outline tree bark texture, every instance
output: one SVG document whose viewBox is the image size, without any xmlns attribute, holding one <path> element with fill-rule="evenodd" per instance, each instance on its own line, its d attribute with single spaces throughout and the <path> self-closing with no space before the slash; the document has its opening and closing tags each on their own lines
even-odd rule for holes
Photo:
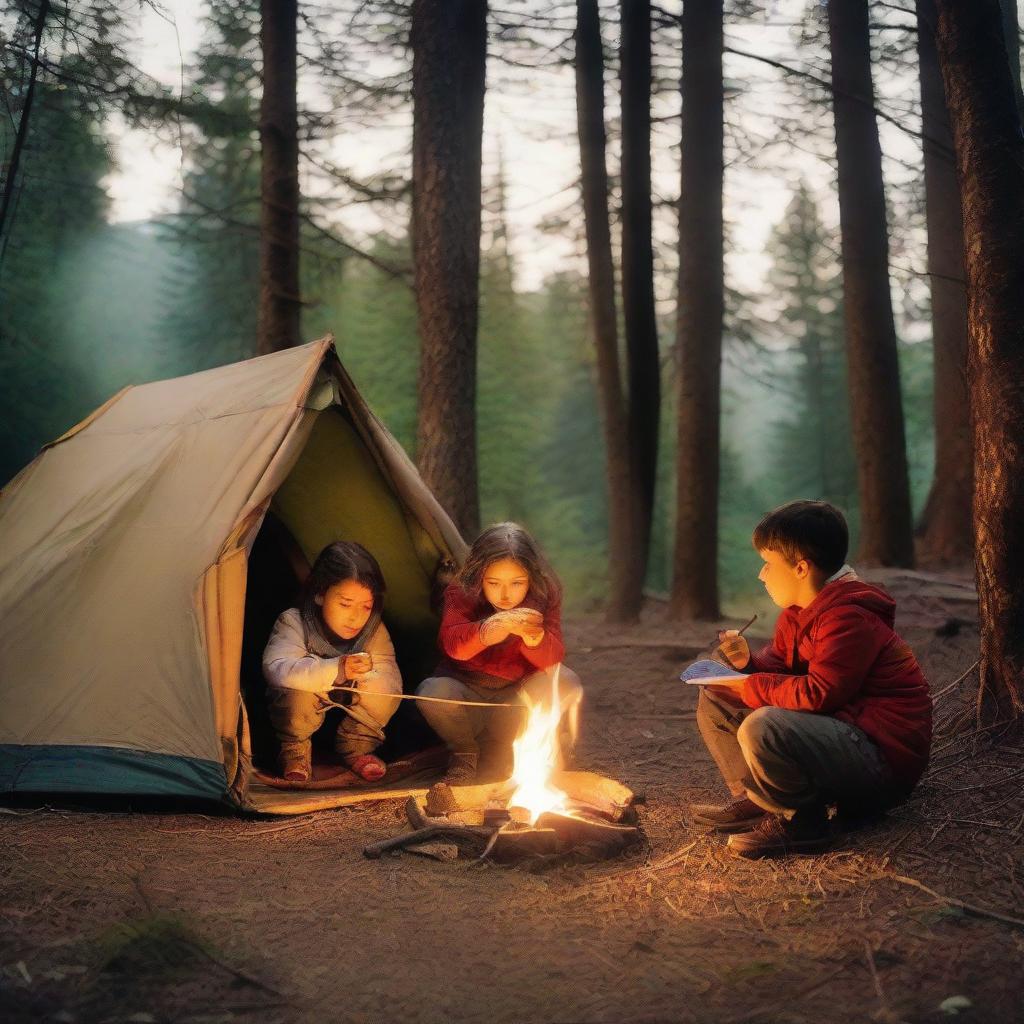
<svg viewBox="0 0 1024 1024">
<path fill-rule="evenodd" d="M 1024 395 L 1024 189 L 1024 147 L 1008 63 L 997 0 L 936 0 L 938 48 L 956 151 L 962 200 L 968 292 L 968 380 L 973 424 L 976 473 L 974 504 L 975 549 L 981 636 L 981 708 L 1001 717 L 1024 718 Z"/>
<path fill-rule="evenodd" d="M 298 345 L 301 341 L 300 322 L 301 303 L 299 277 L 300 220 L 299 209 L 297 86 L 297 0 L 262 0 L 261 40 L 263 59 L 263 92 L 260 111 L 261 181 L 260 301 L 258 321 L 257 351 L 262 354 Z"/>
<path fill-rule="evenodd" d="M 682 15 L 682 119 L 678 305 L 679 392 L 677 470 L 677 513 L 670 616 L 717 619 L 719 612 L 717 574 L 720 458 L 720 406 L 722 331 L 724 308 L 723 238 L 723 135 L 724 95 L 722 75 L 723 33 L 723 0 L 685 0 Z"/>
<path fill-rule="evenodd" d="M 481 214 L 481 163 L 487 36 L 487 5 L 485 0 L 413 0 L 410 38 L 413 52 L 413 189 L 412 238 L 420 352 L 417 462 L 425 480 L 463 533 L 474 536 L 479 528 L 476 410 Z"/>
<path fill-rule="evenodd" d="M 605 439 L 608 492 L 609 539 L 609 595 L 605 613 L 612 622 L 636 620 L 640 603 L 644 564 L 634 534 L 633 468 L 631 464 L 630 430 L 619 359 L 614 267 L 609 219 L 609 189 L 606 165 L 606 134 L 604 114 L 604 60 L 597 0 L 577 0 L 577 10 L 575 70 L 578 131 L 581 155 L 581 179 L 589 279 L 589 322 L 595 348 L 599 398 Z"/>
<path fill-rule="evenodd" d="M 934 367 L 935 474 L 931 489 L 918 526 L 918 550 L 922 560 L 930 564 L 962 564 L 973 558 L 972 514 L 974 458 L 966 380 L 967 340 L 967 304 L 961 205 L 949 119 L 935 44 L 936 15 L 933 0 L 917 0 L 919 74 L 921 91 L 929 282 L 931 295 Z"/>
<path fill-rule="evenodd" d="M 852 427 L 857 458 L 861 521 L 860 559 L 866 563 L 890 566 L 912 566 L 914 559 L 912 522 L 898 356 L 888 272 L 888 240 L 880 145 L 874 112 L 867 0 L 829 0 L 828 6 L 838 178 L 845 319 Z"/>
<path fill-rule="evenodd" d="M 651 87 L 652 79 L 651 6 L 648 0 L 622 0 L 620 8 L 621 46 L 620 60 L 622 140 L 621 178 L 622 192 L 622 285 L 627 364 L 627 405 L 630 424 L 631 464 L 634 477 L 633 490 L 636 571 L 630 581 L 629 604 L 639 612 L 650 543 L 656 481 L 660 415 L 660 366 L 654 292 L 651 175 Z"/>
</svg>

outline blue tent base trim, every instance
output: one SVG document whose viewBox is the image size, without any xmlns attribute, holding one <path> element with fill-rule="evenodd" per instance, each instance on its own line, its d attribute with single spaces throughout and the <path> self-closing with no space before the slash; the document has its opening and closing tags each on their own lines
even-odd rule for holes
<svg viewBox="0 0 1024 1024">
<path fill-rule="evenodd" d="M 84 793 L 192 797 L 217 800 L 226 799 L 228 787 L 224 766 L 218 762 L 175 755 L 153 753 L 125 748 L 68 745 L 52 746 L 0 744 L 0 793 Z"/>
</svg>

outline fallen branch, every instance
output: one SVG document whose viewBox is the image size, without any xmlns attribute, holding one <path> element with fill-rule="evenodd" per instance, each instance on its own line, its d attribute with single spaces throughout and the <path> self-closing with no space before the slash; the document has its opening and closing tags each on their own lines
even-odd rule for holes
<svg viewBox="0 0 1024 1024">
<path fill-rule="evenodd" d="M 931 698 L 934 706 L 941 697 L 959 685 L 972 672 L 980 666 L 980 659 L 976 661 L 952 683 L 945 687 Z"/>
<path fill-rule="evenodd" d="M 957 907 L 969 915 L 996 920 L 1024 930 L 1024 920 L 1006 915 L 996 911 L 974 905 L 958 899 L 944 895 L 934 890 L 917 880 L 906 876 L 894 874 L 887 876 L 902 884 L 914 887 L 949 905 Z"/>
<path fill-rule="evenodd" d="M 891 1017 L 891 1009 L 880 980 L 874 956 L 874 952 L 868 940 L 864 939 L 864 944 L 867 962 L 871 975 L 875 990 L 880 1002 L 880 1011 L 879 1015 L 884 1018 Z"/>
<path fill-rule="evenodd" d="M 419 829 L 370 844 L 363 851 L 364 856 L 370 859 L 377 859 L 387 852 L 438 839 L 447 839 L 457 843 L 470 843 L 479 847 L 486 844 L 490 839 L 495 829 L 491 827 L 459 825 L 437 825 Z"/>
</svg>

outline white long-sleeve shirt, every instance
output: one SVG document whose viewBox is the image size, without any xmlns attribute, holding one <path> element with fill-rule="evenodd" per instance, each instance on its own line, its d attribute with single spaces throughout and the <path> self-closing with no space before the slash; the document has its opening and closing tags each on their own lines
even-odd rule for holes
<svg viewBox="0 0 1024 1024">
<path fill-rule="evenodd" d="M 305 645 L 305 635 L 300 612 L 297 608 L 290 608 L 281 613 L 276 621 L 263 655 L 262 668 L 268 686 L 325 694 L 338 683 L 339 670 L 343 657 L 323 658 L 309 652 Z M 402 681 L 390 635 L 382 622 L 365 646 L 365 652 L 372 656 L 372 670 L 358 677 L 356 683 L 360 689 L 395 694 L 402 693 Z"/>
</svg>

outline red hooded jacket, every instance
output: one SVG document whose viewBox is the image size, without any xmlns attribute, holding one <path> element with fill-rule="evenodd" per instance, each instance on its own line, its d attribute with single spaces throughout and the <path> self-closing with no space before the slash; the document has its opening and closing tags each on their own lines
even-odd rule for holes
<svg viewBox="0 0 1024 1024">
<path fill-rule="evenodd" d="M 891 768 L 895 787 L 909 789 L 916 783 L 927 766 L 931 741 L 932 705 L 927 682 L 909 646 L 894 632 L 895 602 L 881 589 L 861 581 L 851 574 L 826 585 L 807 608 L 790 607 L 780 614 L 772 642 L 752 657 L 742 692 L 743 703 L 752 708 L 771 706 L 793 710 L 830 714 L 861 729 L 877 745 Z"/>
</svg>

